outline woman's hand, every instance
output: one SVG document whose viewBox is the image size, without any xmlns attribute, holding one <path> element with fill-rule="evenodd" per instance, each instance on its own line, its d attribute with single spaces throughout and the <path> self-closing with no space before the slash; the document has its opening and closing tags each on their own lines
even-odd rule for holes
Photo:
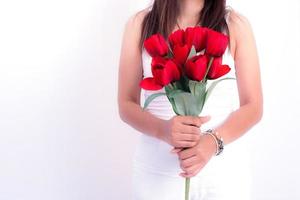
<svg viewBox="0 0 300 200">
<path fill-rule="evenodd" d="M 202 124 L 207 122 L 211 118 L 208 116 L 203 117 L 193 116 L 174 116 L 174 117 L 164 123 L 162 131 L 162 137 L 161 139 L 176 148 L 184 148 L 191 147 L 195 146 L 198 142 L 200 138 L 200 128 Z"/>
<path fill-rule="evenodd" d="M 207 135 L 201 135 L 199 140 L 197 144 L 193 147 L 183 150 L 177 153 L 179 158 L 180 164 L 180 166 L 184 172 L 180 174 L 183 177 L 192 177 L 198 174 L 203 167 L 205 166 L 215 153 L 216 151 L 216 144 L 214 140 L 211 135 L 205 134 Z"/>
</svg>

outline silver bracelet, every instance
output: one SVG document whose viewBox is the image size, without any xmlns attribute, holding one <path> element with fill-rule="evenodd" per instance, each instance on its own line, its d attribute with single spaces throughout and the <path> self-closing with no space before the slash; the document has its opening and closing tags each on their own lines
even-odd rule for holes
<svg viewBox="0 0 300 200">
<path fill-rule="evenodd" d="M 217 140 L 215 136 L 211 133 L 209 132 L 205 132 L 205 134 L 210 135 L 213 139 L 215 141 L 216 147 L 216 151 L 215 155 L 219 154 L 218 153 L 218 149 L 219 149 Z"/>
<path fill-rule="evenodd" d="M 204 132 L 212 136 L 213 137 L 217 147 L 217 151 L 215 155 L 217 156 L 218 155 L 222 153 L 224 148 L 224 143 L 222 138 L 220 136 L 219 138 L 218 132 L 212 129 L 208 129 L 208 130 Z"/>
</svg>

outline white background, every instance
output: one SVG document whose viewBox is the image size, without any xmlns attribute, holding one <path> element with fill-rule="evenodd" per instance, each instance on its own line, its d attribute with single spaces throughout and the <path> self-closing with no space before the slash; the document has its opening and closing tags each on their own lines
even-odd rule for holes
<svg viewBox="0 0 300 200">
<path fill-rule="evenodd" d="M 117 74 L 121 38 L 126 20 L 138 10 L 149 4 L 148 0 L 129 0 L 125 1 L 109 0 L 54 0 L 50 1 L 30 0 L 0 0 L 0 200 L 95 200 L 103 199 L 110 200 L 129 199 L 130 191 L 131 160 L 138 133 L 119 120 L 117 109 Z M 300 33 L 300 4 L 298 0 L 279 1 L 241 0 L 230 0 L 229 4 L 248 18 L 252 25 L 256 38 L 259 51 L 264 91 L 265 107 L 263 120 L 245 136 L 251 143 L 251 162 L 253 182 L 253 200 L 263 200 L 300 199 L 299 185 L 300 181 L 299 131 L 300 113 L 299 79 Z"/>
</svg>

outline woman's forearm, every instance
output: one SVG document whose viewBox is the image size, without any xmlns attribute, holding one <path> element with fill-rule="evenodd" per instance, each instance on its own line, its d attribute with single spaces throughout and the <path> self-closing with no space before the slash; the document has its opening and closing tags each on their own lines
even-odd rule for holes
<svg viewBox="0 0 300 200">
<path fill-rule="evenodd" d="M 123 101 L 119 107 L 119 112 L 120 116 L 123 121 L 131 126 L 135 129 L 141 132 L 159 139 L 163 139 L 163 129 L 162 131 L 163 124 L 165 120 L 158 118 L 152 114 L 143 110 L 140 105 L 132 101 Z"/>
<path fill-rule="evenodd" d="M 222 124 L 215 128 L 215 129 L 223 139 L 224 145 L 228 144 L 239 138 L 258 122 L 259 122 L 262 117 L 263 110 L 261 104 L 249 103 L 242 106 L 238 109 L 230 114 L 228 117 Z"/>
</svg>

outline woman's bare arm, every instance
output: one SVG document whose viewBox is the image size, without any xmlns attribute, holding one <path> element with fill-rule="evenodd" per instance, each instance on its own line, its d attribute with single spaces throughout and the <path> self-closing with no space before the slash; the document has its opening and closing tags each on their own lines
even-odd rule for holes
<svg viewBox="0 0 300 200">
<path fill-rule="evenodd" d="M 119 113 L 122 120 L 141 132 L 146 133 L 155 137 L 160 138 L 160 132 L 159 128 L 163 122 L 163 121 L 157 118 L 148 112 L 143 112 L 140 106 L 140 94 L 141 90 L 139 84 L 142 78 L 142 68 L 141 51 L 139 47 L 139 43 L 141 31 L 141 24 L 143 17 L 144 13 L 140 13 L 130 18 L 125 26 L 125 30 L 123 35 L 121 52 L 119 64 L 118 96 Z"/>
<path fill-rule="evenodd" d="M 230 45 L 231 53 L 234 57 L 239 95 L 240 102 L 240 106 L 236 111 L 232 112 L 226 120 L 219 126 L 215 128 L 224 140 L 224 144 L 226 145 L 240 137 L 249 129 L 261 119 L 263 112 L 263 101 L 260 74 L 259 63 L 255 41 L 250 25 L 246 18 L 238 14 L 233 11 L 230 16 L 229 24 L 230 38 Z M 214 140 L 208 135 L 203 135 L 196 146 L 179 152 L 178 154 L 180 161 L 180 165 L 184 173 L 180 173 L 184 177 L 191 177 L 196 175 L 209 161 L 216 151 L 216 146 Z"/>
<path fill-rule="evenodd" d="M 259 60 L 255 40 L 251 26 L 247 19 L 234 11 L 232 11 L 229 20 L 229 26 L 231 45 L 231 53 L 234 58 L 236 73 L 239 96 L 240 104 L 240 108 L 230 114 L 226 121 L 218 127 L 216 129 L 224 139 L 224 143 L 227 144 L 237 139 L 245 133 L 262 118 L 263 112 L 263 99 L 260 72 Z"/>
</svg>

